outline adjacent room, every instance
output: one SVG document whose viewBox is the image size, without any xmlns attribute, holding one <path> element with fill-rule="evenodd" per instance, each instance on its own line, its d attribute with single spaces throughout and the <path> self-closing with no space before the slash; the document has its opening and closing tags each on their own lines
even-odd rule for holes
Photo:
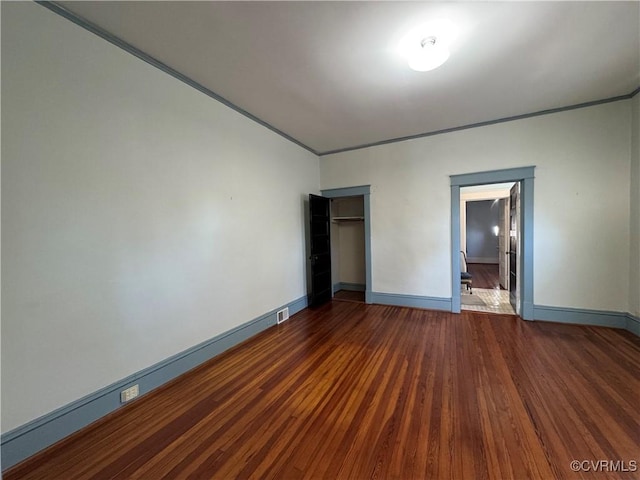
<svg viewBox="0 0 640 480">
<path fill-rule="evenodd" d="M 640 442 L 640 2 L 203 2 L 1 1 L 1 55 L 1 470 L 3 479 L 294 478 L 505 479 L 638 478 Z"/>
<path fill-rule="evenodd" d="M 519 276 L 518 261 L 519 246 L 517 240 L 520 236 L 518 215 L 520 210 L 517 193 L 519 185 L 515 183 L 505 183 L 465 187 L 461 188 L 460 221 L 461 272 L 466 272 L 463 290 L 461 296 L 461 309 L 465 310 L 512 314 L 520 311 L 517 285 Z M 510 247 L 512 237 L 515 242 L 512 254 Z M 512 194 L 513 189 L 513 208 L 511 208 Z M 514 229 L 510 228 L 513 220 Z"/>
</svg>

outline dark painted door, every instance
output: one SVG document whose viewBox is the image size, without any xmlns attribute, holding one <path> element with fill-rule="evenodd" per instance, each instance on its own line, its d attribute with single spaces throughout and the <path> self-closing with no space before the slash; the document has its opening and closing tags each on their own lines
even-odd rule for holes
<svg viewBox="0 0 640 480">
<path fill-rule="evenodd" d="M 517 284 L 517 268 L 518 260 L 517 255 L 519 232 L 517 209 L 519 200 L 519 183 L 517 183 L 510 189 L 509 206 L 510 229 L 509 236 L 509 282 L 510 302 L 515 311 L 517 311 L 516 306 L 517 301 L 516 292 L 518 287 Z"/>
<path fill-rule="evenodd" d="M 331 299 L 332 295 L 331 257 L 330 242 L 330 199 L 315 195 L 309 194 L 310 224 L 310 229 L 311 291 L 310 306 L 317 306 Z"/>
</svg>

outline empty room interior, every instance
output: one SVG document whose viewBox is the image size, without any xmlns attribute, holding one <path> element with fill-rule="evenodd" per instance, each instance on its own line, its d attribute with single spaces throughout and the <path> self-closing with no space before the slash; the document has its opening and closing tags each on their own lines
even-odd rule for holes
<svg viewBox="0 0 640 480">
<path fill-rule="evenodd" d="M 640 455 L 640 2 L 93 2 L 1 1 L 1 241 L 1 476 L 5 479 L 313 478 L 490 479 L 638 478 Z"/>
</svg>

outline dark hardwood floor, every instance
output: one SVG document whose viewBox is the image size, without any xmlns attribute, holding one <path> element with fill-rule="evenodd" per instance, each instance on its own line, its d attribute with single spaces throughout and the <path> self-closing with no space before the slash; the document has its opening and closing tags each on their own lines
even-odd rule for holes
<svg viewBox="0 0 640 480">
<path fill-rule="evenodd" d="M 492 289 L 503 289 L 500 287 L 499 274 L 499 264 L 476 264 L 471 263 L 467 264 L 468 271 L 472 276 L 473 288 Z"/>
<path fill-rule="evenodd" d="M 627 332 L 605 328 L 522 321 L 516 317 L 470 312 L 459 314 L 335 301 L 314 310 L 307 309 L 129 405 L 5 473 L 4 480 L 27 479 L 296 478 L 467 479 L 638 478 L 638 472 L 572 472 L 569 462 L 608 460 L 628 462 L 640 460 L 640 339 Z"/>
<path fill-rule="evenodd" d="M 333 300 L 344 301 L 348 301 L 355 302 L 364 303 L 365 299 L 365 292 L 341 290 L 334 293 Z"/>
</svg>

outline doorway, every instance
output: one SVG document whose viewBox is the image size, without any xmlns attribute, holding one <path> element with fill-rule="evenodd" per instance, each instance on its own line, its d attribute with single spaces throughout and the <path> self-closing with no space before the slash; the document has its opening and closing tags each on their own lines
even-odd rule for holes
<svg viewBox="0 0 640 480">
<path fill-rule="evenodd" d="M 515 289 L 516 281 L 510 282 L 509 270 L 510 234 L 509 214 L 511 189 L 519 183 L 507 182 L 508 183 L 461 187 L 460 192 L 460 245 L 466 267 L 461 265 L 461 271 L 466 271 L 471 277 L 471 288 L 463 288 L 461 292 L 461 310 L 467 310 L 501 314 L 515 314 L 517 302 L 510 303 L 510 286 Z"/>
<path fill-rule="evenodd" d="M 455 175 L 450 176 L 451 184 L 451 255 L 452 275 L 451 279 L 452 295 L 452 302 L 451 311 L 458 314 L 461 310 L 460 268 L 461 234 L 460 220 L 461 214 L 461 188 L 465 187 L 495 184 L 511 182 L 519 185 L 519 196 L 520 216 L 516 220 L 520 235 L 516 244 L 521 247 L 516 258 L 517 278 L 516 284 L 513 288 L 516 301 L 517 314 L 527 320 L 533 320 L 533 195 L 535 167 L 522 167 L 510 169 Z"/>
<path fill-rule="evenodd" d="M 372 304 L 371 243 L 370 212 L 370 185 L 361 186 L 322 190 L 320 195 L 331 200 L 331 227 L 332 281 L 333 299 L 341 299 L 362 301 Z M 333 258 L 335 253 L 339 256 L 341 243 L 345 245 L 348 250 L 351 246 L 354 257 L 337 261 Z"/>
<path fill-rule="evenodd" d="M 366 281 L 364 226 L 364 198 L 363 195 L 331 198 L 331 236 L 332 288 L 334 300 L 364 303 L 365 299 Z"/>
<path fill-rule="evenodd" d="M 509 243 L 510 239 L 509 210 L 511 190 L 516 183 L 507 181 L 507 183 L 462 187 L 460 191 L 460 248 L 466 260 L 466 272 L 471 275 L 471 289 L 462 289 L 460 297 L 460 309 L 482 312 L 514 315 L 516 311 L 509 298 Z M 512 282 L 514 290 L 517 283 Z"/>
</svg>

